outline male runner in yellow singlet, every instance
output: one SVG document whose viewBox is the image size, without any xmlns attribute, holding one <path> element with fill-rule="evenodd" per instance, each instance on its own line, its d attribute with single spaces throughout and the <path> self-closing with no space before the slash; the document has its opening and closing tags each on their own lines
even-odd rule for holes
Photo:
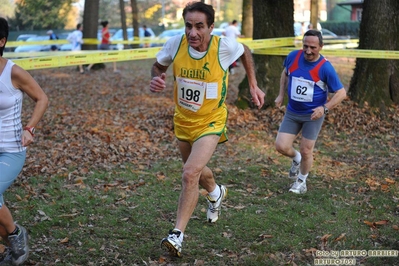
<svg viewBox="0 0 399 266">
<path fill-rule="evenodd" d="M 166 71 L 173 62 L 175 112 L 174 117 L 174 128 L 179 148 L 184 164 L 182 178 L 182 190 L 180 194 L 175 227 L 161 243 L 173 256 L 181 257 L 181 250 L 184 232 L 197 203 L 199 194 L 199 184 L 209 192 L 207 198 L 209 205 L 207 212 L 207 220 L 212 223 L 217 221 L 220 213 L 222 200 L 227 196 L 227 188 L 222 185 L 216 184 L 213 174 L 207 164 L 215 151 L 217 144 L 227 141 L 226 131 L 227 111 L 225 103 L 228 85 L 228 67 L 240 57 L 246 71 L 249 83 L 250 91 L 254 103 L 259 109 L 263 105 L 265 94 L 257 85 L 252 56 L 248 47 L 239 43 L 234 38 L 220 38 L 211 34 L 214 27 L 214 10 L 212 6 L 199 2 L 192 2 L 187 4 L 183 11 L 183 16 L 185 24 L 185 34 L 170 38 L 157 55 L 156 60 L 151 71 L 152 78 L 149 89 L 153 92 L 162 92 L 165 88 Z"/>
</svg>

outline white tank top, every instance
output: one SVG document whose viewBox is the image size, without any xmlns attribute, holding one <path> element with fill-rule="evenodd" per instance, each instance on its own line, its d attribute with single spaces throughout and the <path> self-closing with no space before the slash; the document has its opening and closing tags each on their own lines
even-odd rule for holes
<svg viewBox="0 0 399 266">
<path fill-rule="evenodd" d="M 24 151 L 27 147 L 23 147 L 21 141 L 22 131 L 21 114 L 23 98 L 23 92 L 20 90 L 14 87 L 11 81 L 11 73 L 14 63 L 8 59 L 3 71 L 0 75 L 0 152 L 19 152 Z"/>
</svg>

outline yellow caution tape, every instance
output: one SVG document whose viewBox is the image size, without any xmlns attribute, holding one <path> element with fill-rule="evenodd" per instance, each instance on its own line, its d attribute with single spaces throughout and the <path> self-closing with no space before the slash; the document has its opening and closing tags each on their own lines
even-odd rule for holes
<svg viewBox="0 0 399 266">
<path fill-rule="evenodd" d="M 33 41 L 11 41 L 7 42 L 7 47 L 14 47 L 30 45 L 43 45 L 66 44 L 70 43 L 66 40 L 65 39 L 61 40 L 55 40 Z M 154 43 L 163 43 L 167 40 L 165 39 L 160 39 L 152 38 L 148 37 L 140 38 L 135 37 L 133 40 L 122 40 L 112 41 L 112 44 L 133 44 Z M 93 38 L 84 38 L 83 40 L 83 44 L 87 44 L 92 45 L 97 44 L 101 44 L 101 41 L 97 39 Z"/>
<path fill-rule="evenodd" d="M 321 54 L 330 56 L 347 57 L 363 58 L 378 59 L 399 59 L 399 51 L 376 50 L 354 49 L 338 49 L 336 50 L 322 49 Z M 271 55 L 277 55 L 286 56 L 290 52 L 297 48 L 278 48 L 262 49 L 258 49 L 253 51 L 254 54 Z"/>
<path fill-rule="evenodd" d="M 243 40 L 242 43 L 246 45 L 251 49 L 271 48 L 276 47 L 293 46 L 294 44 L 295 38 L 291 37 L 293 38 L 275 38 L 269 39 L 249 40 Z"/>
<path fill-rule="evenodd" d="M 89 64 L 94 63 L 102 63 L 120 61 L 138 60 L 143 59 L 155 58 L 156 53 L 162 48 L 158 47 L 156 48 L 134 49 L 118 51 L 94 51 L 86 52 L 88 51 L 67 52 L 61 55 L 38 57 L 34 58 L 16 59 L 12 60 L 21 67 L 26 70 L 49 68 L 61 67 L 68 66 Z"/>
<path fill-rule="evenodd" d="M 118 61 L 124 61 L 146 59 L 155 58 L 161 47 L 149 48 L 108 51 L 99 50 L 91 51 L 59 52 L 14 53 L 4 53 L 4 57 L 9 58 L 17 58 L 12 60 L 26 70 L 58 67 L 89 64 L 94 63 L 102 63 Z M 323 55 L 343 57 L 367 58 L 380 59 L 399 59 L 399 51 L 362 50 L 358 49 L 346 49 L 357 47 L 358 40 L 344 40 L 340 43 L 330 44 L 324 46 L 322 52 Z M 239 40 L 248 46 L 252 50 L 254 54 L 286 56 L 291 51 L 298 48 L 294 47 L 297 43 L 296 38 L 280 38 L 256 40 L 244 39 Z M 85 39 L 86 43 L 99 42 L 95 39 Z M 155 40 L 158 42 L 161 40 Z"/>
</svg>

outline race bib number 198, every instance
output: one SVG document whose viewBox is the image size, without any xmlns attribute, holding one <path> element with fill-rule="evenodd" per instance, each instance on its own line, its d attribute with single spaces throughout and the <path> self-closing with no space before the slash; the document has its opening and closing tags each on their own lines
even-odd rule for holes
<svg viewBox="0 0 399 266">
<path fill-rule="evenodd" d="M 177 77 L 177 90 L 178 104 L 182 107 L 191 111 L 196 112 L 200 109 L 203 103 L 205 92 L 206 87 L 206 83 L 204 82 Z"/>
</svg>

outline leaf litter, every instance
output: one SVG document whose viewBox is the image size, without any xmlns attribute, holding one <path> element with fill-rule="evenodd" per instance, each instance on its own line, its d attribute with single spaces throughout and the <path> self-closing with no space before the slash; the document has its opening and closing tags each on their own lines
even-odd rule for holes
<svg viewBox="0 0 399 266">
<path fill-rule="evenodd" d="M 65 177 L 65 187 L 73 188 L 85 185 L 84 180 L 96 171 L 107 171 L 133 165 L 137 173 L 146 174 L 145 170 L 151 167 L 159 161 L 180 160 L 173 131 L 173 116 L 172 81 L 169 77 L 165 92 L 157 94 L 151 93 L 148 88 L 151 62 L 145 61 L 136 64 L 123 64 L 121 74 L 114 74 L 109 69 L 99 70 L 82 76 L 73 68 L 50 69 L 30 71 L 49 97 L 50 105 L 42 120 L 38 125 L 35 142 L 29 149 L 25 165 L 18 181 L 29 193 L 27 197 L 39 197 L 46 199 L 45 193 L 39 193 L 27 184 L 30 176 L 41 176 L 48 179 L 56 176 Z M 326 119 L 318 141 L 327 147 L 341 149 L 341 153 L 334 157 L 318 154 L 315 159 L 319 156 L 329 167 L 315 170 L 319 176 L 323 176 L 326 181 L 330 179 L 345 179 L 353 169 L 364 174 L 363 187 L 359 185 L 357 193 L 376 190 L 388 191 L 390 186 L 396 186 L 399 175 L 398 156 L 399 142 L 397 138 L 399 131 L 399 106 L 388 107 L 384 114 L 365 105 L 361 107 L 347 98 L 343 103 L 333 110 Z M 245 74 L 241 73 L 230 77 L 229 94 L 227 101 L 229 112 L 228 128 L 230 133 L 227 147 L 222 150 L 234 163 L 234 154 L 238 153 L 230 148 L 236 144 L 244 142 L 260 147 L 271 148 L 279 126 L 284 114 L 284 109 L 269 108 L 260 110 L 241 110 L 234 106 L 238 85 Z M 359 152 L 356 156 L 346 155 L 350 152 L 357 153 L 354 145 L 375 146 L 388 150 L 388 156 L 375 156 Z M 95 189 L 104 190 L 114 187 L 128 190 L 145 184 L 145 179 L 130 185 L 114 180 L 114 182 L 96 186 Z M 251 163 L 281 164 L 278 154 L 265 155 L 265 160 L 249 161 Z M 23 117 L 26 122 L 34 105 L 30 101 L 25 99 Z M 370 175 L 370 167 L 384 170 L 390 174 L 383 178 Z M 333 235 L 327 234 L 321 238 L 320 249 L 328 249 L 328 239 Z M 268 257 L 285 257 L 294 265 L 293 255 L 279 253 Z M 363 221 L 373 229 L 385 224 L 380 221 L 375 222 Z M 38 220 L 52 219 L 39 210 Z M 344 241 L 345 232 L 334 238 L 335 242 Z M 165 173 L 160 172 L 155 175 L 158 180 L 165 179 Z M 251 132 L 264 132 L 265 140 Z M 260 238 L 265 240 L 274 236 L 263 233 Z M 77 213 L 68 213 L 58 217 L 74 217 Z M 252 191 L 252 187 L 245 187 L 243 193 Z M 67 243 L 69 238 L 63 238 L 59 242 Z M 237 256 L 226 250 L 227 256 Z M 198 260 L 196 265 L 201 265 L 204 261 Z M 398 225 L 393 225 L 394 230 L 398 230 Z M 312 253 L 314 248 L 305 249 Z M 216 168 L 220 173 L 224 169 Z M 241 206 L 229 206 L 237 209 Z M 19 197 L 20 201 L 28 199 Z M 343 141 L 341 134 L 346 135 Z M 161 257 L 159 263 L 163 262 Z"/>
</svg>

